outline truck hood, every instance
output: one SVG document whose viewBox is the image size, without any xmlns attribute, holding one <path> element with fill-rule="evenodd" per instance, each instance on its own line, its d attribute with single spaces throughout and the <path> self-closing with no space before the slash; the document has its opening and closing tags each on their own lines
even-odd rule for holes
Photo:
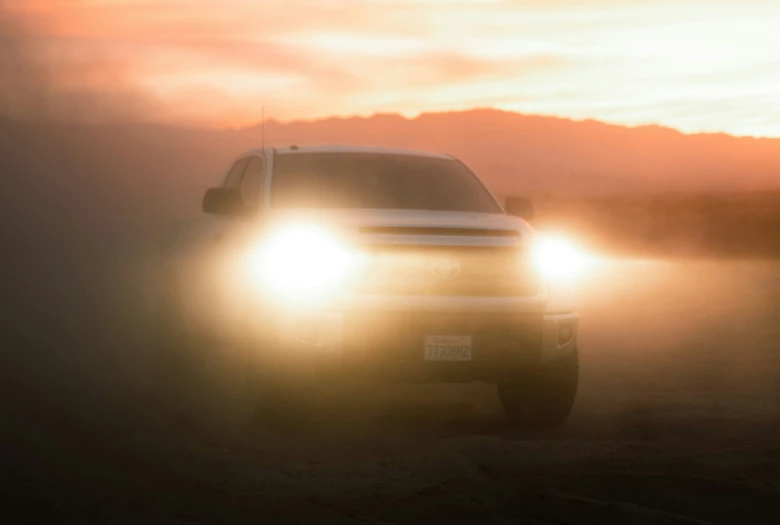
<svg viewBox="0 0 780 525">
<path fill-rule="evenodd" d="M 430 242 L 436 236 L 435 229 L 464 231 L 464 236 L 459 236 L 452 233 L 443 235 L 450 237 L 471 237 L 466 230 L 485 231 L 484 240 L 492 239 L 491 245 L 503 238 L 502 243 L 528 243 L 534 238 L 534 231 L 523 219 L 503 214 L 414 210 L 359 210 L 283 210 L 275 211 L 270 219 L 272 223 L 283 223 L 312 222 L 318 225 L 325 225 L 347 231 L 351 234 L 361 234 L 367 230 L 377 232 L 386 227 L 388 236 L 399 237 L 414 237 L 414 229 L 429 230 L 424 234 Z M 501 236 L 501 232 L 514 232 L 520 233 L 517 237 Z M 488 234 L 489 229 L 498 232 L 495 237 Z"/>
</svg>

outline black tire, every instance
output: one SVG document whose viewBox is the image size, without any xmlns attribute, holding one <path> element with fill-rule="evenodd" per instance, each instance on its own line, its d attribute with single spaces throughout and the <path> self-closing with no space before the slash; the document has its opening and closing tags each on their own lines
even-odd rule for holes
<svg viewBox="0 0 780 525">
<path fill-rule="evenodd" d="M 579 375 L 579 362 L 577 350 L 539 368 L 529 372 L 510 382 L 498 385 L 499 396 L 506 415 L 515 424 L 529 428 L 552 428 L 560 426 L 564 423 L 571 411 L 577 394 Z"/>
</svg>

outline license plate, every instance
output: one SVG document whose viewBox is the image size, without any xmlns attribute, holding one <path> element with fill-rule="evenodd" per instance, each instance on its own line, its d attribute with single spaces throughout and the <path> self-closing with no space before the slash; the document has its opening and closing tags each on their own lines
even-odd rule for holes
<svg viewBox="0 0 780 525">
<path fill-rule="evenodd" d="M 471 336 L 459 336 L 427 335 L 424 340 L 424 359 L 430 361 L 472 361 L 472 355 Z"/>
</svg>

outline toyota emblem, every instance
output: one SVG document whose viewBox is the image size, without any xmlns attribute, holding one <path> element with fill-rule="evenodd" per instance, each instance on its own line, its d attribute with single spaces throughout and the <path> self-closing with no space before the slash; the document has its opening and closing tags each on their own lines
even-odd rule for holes
<svg viewBox="0 0 780 525">
<path fill-rule="evenodd" d="M 431 270 L 435 276 L 441 279 L 454 279 L 460 272 L 460 265 L 456 260 L 445 258 L 443 259 L 438 259 L 433 262 L 431 266 Z"/>
</svg>

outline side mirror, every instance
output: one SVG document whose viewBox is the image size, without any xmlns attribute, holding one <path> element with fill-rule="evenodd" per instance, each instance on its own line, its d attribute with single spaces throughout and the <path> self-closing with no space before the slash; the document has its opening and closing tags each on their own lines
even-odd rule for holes
<svg viewBox="0 0 780 525">
<path fill-rule="evenodd" d="M 206 213 L 213 213 L 225 215 L 242 215 L 244 212 L 244 205 L 240 190 L 233 188 L 211 188 L 206 191 L 202 203 L 202 210 Z"/>
<path fill-rule="evenodd" d="M 515 216 L 519 217 L 529 222 L 533 220 L 535 216 L 535 207 L 533 202 L 530 198 L 524 197 L 508 197 L 506 201 L 505 208 L 506 213 Z"/>
</svg>

